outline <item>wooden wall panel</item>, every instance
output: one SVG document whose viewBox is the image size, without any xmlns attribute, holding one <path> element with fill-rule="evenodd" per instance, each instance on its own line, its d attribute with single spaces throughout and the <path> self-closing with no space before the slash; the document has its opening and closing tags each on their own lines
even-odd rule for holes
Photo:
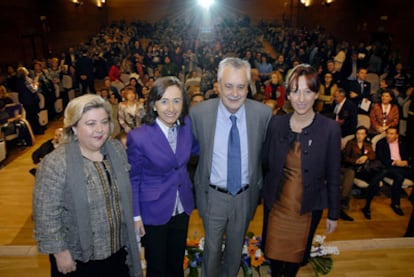
<svg viewBox="0 0 414 277">
<path fill-rule="evenodd" d="M 155 21 L 167 16 L 176 16 L 181 14 L 189 7 L 193 7 L 198 6 L 195 0 L 120 0 L 112 1 L 108 0 L 108 7 L 110 8 L 109 15 L 109 20 L 118 20 L 122 19 L 127 20 L 143 19 L 151 21 Z M 222 11 L 226 10 L 231 13 L 247 13 L 254 19 L 262 19 L 271 20 L 275 18 L 281 18 L 283 14 L 288 14 L 290 10 L 288 3 L 291 0 L 279 1 L 262 1 L 240 0 L 232 0 L 222 1 L 216 0 L 216 7 Z"/>
<path fill-rule="evenodd" d="M 107 0 L 106 6 L 100 10 L 96 6 L 96 0 L 83 0 L 84 4 L 77 8 L 68 0 L 16 0 L 12 1 L 0 1 L 0 24 L 2 28 L 2 43 L 0 47 L 0 63 L 31 60 L 30 52 L 22 48 L 22 35 L 32 35 L 41 36 L 47 43 L 45 54 L 54 53 L 88 39 L 92 35 L 97 33 L 101 27 L 113 21 L 126 20 L 145 20 L 153 22 L 170 16 L 179 17 L 185 17 L 194 13 L 195 0 Z M 216 0 L 221 14 L 226 12 L 246 14 L 254 21 L 265 20 L 282 22 L 289 21 L 295 26 L 305 26 L 310 29 L 320 26 L 332 33 L 337 37 L 355 43 L 361 40 L 370 41 L 373 33 L 381 32 L 391 34 L 393 41 L 393 46 L 400 49 L 404 60 L 408 57 L 410 48 L 414 49 L 414 35 L 411 24 L 414 1 L 400 0 L 337 0 L 328 7 L 321 5 L 321 0 L 313 0 L 313 5 L 305 9 L 298 0 Z M 39 20 L 42 15 L 47 17 L 46 23 Z M 381 20 L 381 16 L 386 16 L 387 20 Z"/>
<path fill-rule="evenodd" d="M 70 0 L 16 0 L 14 1 L 0 1 L 0 8 L 1 14 L 0 19 L 0 23 L 2 35 L 2 42 L 0 45 L 0 60 L 1 66 L 8 63 L 15 64 L 19 62 L 29 65 L 34 58 L 41 58 L 57 53 L 61 50 L 73 45 L 78 45 L 80 41 L 85 41 L 92 35 L 97 33 L 101 27 L 107 25 L 107 8 L 98 9 L 95 2 L 91 0 L 83 0 L 84 4 L 76 8 Z M 30 40 L 33 40 L 36 48 L 32 49 Z M 40 50 L 38 44 L 42 45 Z"/>
</svg>

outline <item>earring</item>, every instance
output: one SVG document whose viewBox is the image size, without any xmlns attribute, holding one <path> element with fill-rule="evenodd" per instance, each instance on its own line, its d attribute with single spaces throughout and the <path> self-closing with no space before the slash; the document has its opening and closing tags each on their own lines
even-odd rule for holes
<svg viewBox="0 0 414 277">
<path fill-rule="evenodd" d="M 72 126 L 72 131 L 75 138 L 76 140 L 77 136 L 77 133 L 75 128 L 73 127 Z"/>
</svg>

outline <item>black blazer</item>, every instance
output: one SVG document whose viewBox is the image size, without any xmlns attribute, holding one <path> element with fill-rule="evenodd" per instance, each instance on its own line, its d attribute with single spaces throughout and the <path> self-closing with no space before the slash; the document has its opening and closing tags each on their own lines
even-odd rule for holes
<svg viewBox="0 0 414 277">
<path fill-rule="evenodd" d="M 315 210 L 322 210 L 328 207 L 328 219 L 335 220 L 339 218 L 340 204 L 340 184 L 341 144 L 341 132 L 338 124 L 335 121 L 317 113 L 314 120 L 311 125 L 302 130 L 300 137 L 303 185 L 304 189 L 301 211 L 301 214 Z M 285 161 L 291 145 L 295 138 L 295 134 L 291 131 L 289 123 L 292 114 L 287 114 L 273 117 L 269 125 L 265 143 L 263 149 L 263 160 L 264 174 L 263 194 L 265 205 L 270 209 L 275 201 L 279 196 L 282 187 L 284 174 L 283 171 Z"/>
<path fill-rule="evenodd" d="M 363 93 L 361 90 L 361 86 L 358 80 L 350 80 L 348 84 L 348 93 L 347 97 L 357 106 L 358 106 L 363 98 L 371 99 L 371 95 L 370 97 L 371 91 L 371 85 L 369 82 L 365 81 L 364 82 L 364 89 Z M 358 97 L 353 99 L 349 97 L 349 95 L 352 90 L 358 94 Z"/>
<path fill-rule="evenodd" d="M 76 61 L 76 68 L 78 76 L 83 75 L 87 75 L 88 78 L 91 78 L 93 75 L 93 71 L 94 67 L 93 64 L 93 60 L 87 56 L 83 55 Z"/>
<path fill-rule="evenodd" d="M 341 109 L 338 114 L 339 119 L 343 119 L 344 123 L 341 125 L 341 129 L 342 137 L 344 137 L 348 135 L 355 134 L 356 129 L 357 125 L 357 108 L 353 102 L 352 102 L 348 99 L 346 99 Z"/>
<path fill-rule="evenodd" d="M 53 139 L 49 139 L 49 140 L 45 142 L 38 148 L 32 153 L 32 159 L 34 164 L 38 164 L 46 155 L 52 152 L 55 148 L 53 144 Z"/>
<path fill-rule="evenodd" d="M 376 146 L 376 158 L 382 162 L 384 166 L 389 167 L 393 166 L 392 165 L 393 160 L 391 159 L 391 155 L 390 148 L 388 142 L 386 138 L 384 138 L 379 141 L 378 142 Z M 400 137 L 398 139 L 400 156 L 402 160 L 407 160 L 409 163 L 410 168 L 412 164 L 409 158 L 409 153 L 408 151 L 406 142 Z"/>
</svg>

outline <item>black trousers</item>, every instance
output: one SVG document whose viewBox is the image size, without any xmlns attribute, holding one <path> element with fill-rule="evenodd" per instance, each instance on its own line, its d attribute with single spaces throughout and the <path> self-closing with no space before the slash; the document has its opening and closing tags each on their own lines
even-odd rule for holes
<svg viewBox="0 0 414 277">
<path fill-rule="evenodd" d="M 375 176 L 374 175 L 375 181 L 370 180 L 370 186 L 368 187 L 367 200 L 365 207 L 369 209 L 372 200 L 376 194 L 379 190 L 379 181 L 385 176 L 389 177 L 393 179 L 393 184 L 391 190 L 391 205 L 400 205 L 400 197 L 404 178 L 412 179 L 414 175 L 412 168 L 404 167 L 399 167 L 393 166 L 386 169 L 381 173 L 380 173 Z"/>
<path fill-rule="evenodd" d="M 392 195 L 391 197 L 393 206 L 394 205 L 399 205 L 400 203 L 400 198 L 402 186 L 405 177 L 406 178 L 412 179 L 414 175 L 413 173 L 413 169 L 412 168 L 404 167 L 400 167 L 392 166 L 392 167 L 386 169 L 386 176 L 388 176 L 394 180 L 391 190 L 392 191 Z"/>
<path fill-rule="evenodd" d="M 187 214 L 183 213 L 172 217 L 165 225 L 145 225 L 146 234 L 142 239 L 142 244 L 145 249 L 145 257 L 147 262 L 146 277 L 184 277 L 183 263 L 186 245 L 189 217 Z"/>
<path fill-rule="evenodd" d="M 49 255 L 51 266 L 51 277 L 111 277 L 115 276 L 124 277 L 129 277 L 129 269 L 126 263 L 126 257 L 127 253 L 125 249 L 121 249 L 109 257 L 103 260 L 99 260 L 89 261 L 85 263 L 84 262 L 76 261 L 76 271 L 66 274 L 64 274 L 58 271 L 56 261 L 54 255 Z"/>
<path fill-rule="evenodd" d="M 88 93 L 88 89 L 89 87 L 89 92 L 93 94 L 96 92 L 94 84 L 94 79 L 92 77 L 88 76 L 88 78 L 84 80 L 80 79 L 79 82 L 80 83 L 82 87 L 82 92 L 81 90 L 82 95 Z"/>
<path fill-rule="evenodd" d="M 29 122 L 34 133 L 35 134 L 40 134 L 42 131 L 41 124 L 40 126 L 38 113 L 39 111 L 39 107 L 37 103 L 36 104 L 26 105 L 24 105 L 24 108 L 26 112 L 26 118 L 28 122 Z"/>
</svg>

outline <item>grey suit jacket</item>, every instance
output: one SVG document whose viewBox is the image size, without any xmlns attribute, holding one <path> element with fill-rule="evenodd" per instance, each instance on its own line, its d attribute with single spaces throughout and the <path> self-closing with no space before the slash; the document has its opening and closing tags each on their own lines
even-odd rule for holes
<svg viewBox="0 0 414 277">
<path fill-rule="evenodd" d="M 213 148 L 219 100 L 221 99 L 216 98 L 203 102 L 190 109 L 190 117 L 193 123 L 193 132 L 195 137 L 198 141 L 200 148 L 200 154 L 198 166 L 195 173 L 194 182 L 196 194 L 196 201 L 200 216 L 203 218 L 208 210 L 208 205 L 214 203 L 208 203 L 208 193 L 212 163 Z M 248 139 L 249 144 L 248 148 L 249 188 L 246 192 L 250 195 L 248 220 L 251 220 L 255 212 L 258 202 L 262 185 L 261 149 L 265 139 L 267 127 L 271 117 L 271 110 L 266 106 L 256 101 L 247 99 L 245 104 Z"/>
</svg>

